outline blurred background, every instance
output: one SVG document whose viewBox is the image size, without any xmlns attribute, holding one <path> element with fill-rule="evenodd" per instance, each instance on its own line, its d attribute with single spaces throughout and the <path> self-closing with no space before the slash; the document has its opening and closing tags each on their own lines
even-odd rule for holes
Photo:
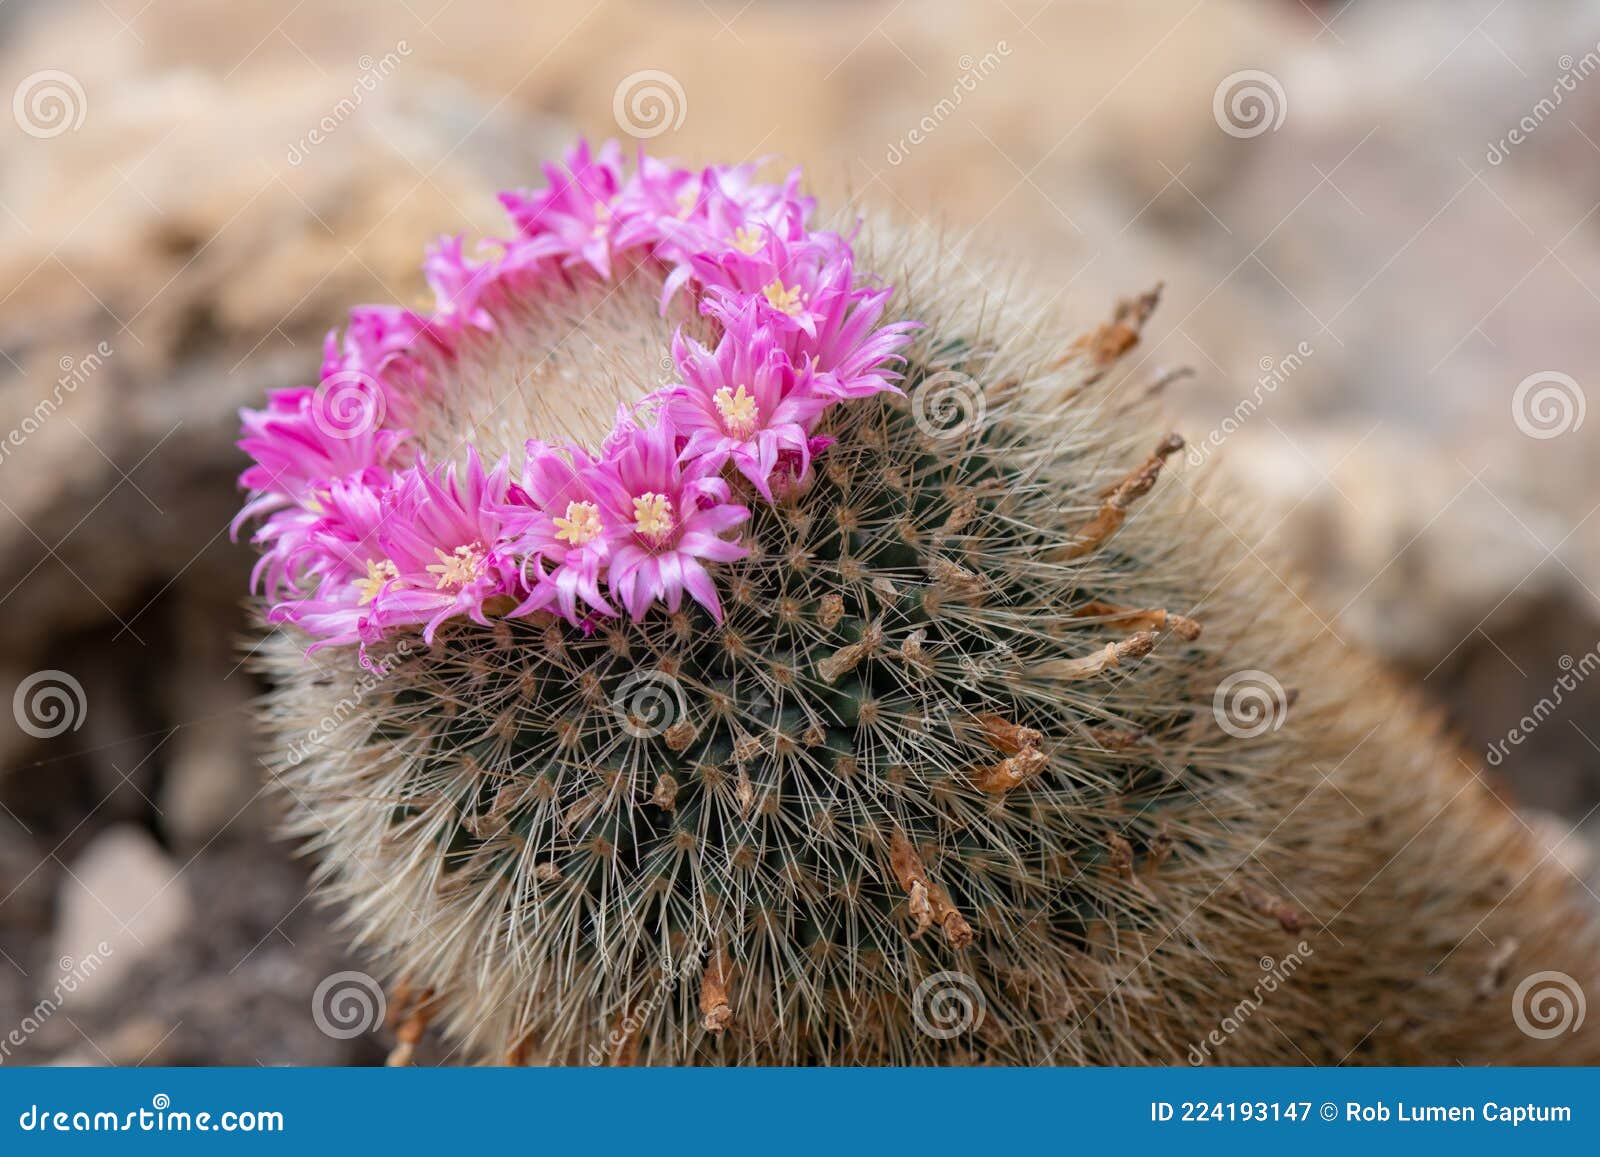
<svg viewBox="0 0 1600 1157">
<path fill-rule="evenodd" d="M 252 750 L 244 593 L 252 553 L 231 541 L 238 407 L 315 376 L 323 335 L 353 303 L 418 299 L 421 246 L 436 234 L 504 232 L 495 191 L 527 182 L 580 131 L 691 160 L 799 163 L 824 204 L 893 210 L 1005 256 L 1078 320 L 1101 320 L 1114 297 L 1166 283 L 1140 355 L 1191 444 L 1190 464 L 1217 463 L 1268 512 L 1248 543 L 1348 646 L 1371 649 L 1429 696 L 1530 825 L 1549 829 L 1562 862 L 1593 885 L 1600 769 L 1600 650 L 1600 414 L 1584 420 L 1600 344 L 1600 8 L 1572 0 L 995 0 L 991 3 L 734 0 L 424 0 L 251 3 L 245 0 L 0 0 L 0 236 L 0 689 L 14 701 L 0 728 L 0 1063 L 373 1063 L 385 1039 L 329 1037 L 308 1015 L 314 986 L 353 961 L 328 915 L 305 898 L 305 866 L 271 836 L 273 808 Z"/>
</svg>

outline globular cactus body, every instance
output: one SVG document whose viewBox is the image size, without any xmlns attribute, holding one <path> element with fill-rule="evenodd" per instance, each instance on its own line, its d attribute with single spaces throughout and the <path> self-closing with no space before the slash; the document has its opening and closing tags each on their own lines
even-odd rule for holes
<svg viewBox="0 0 1600 1157">
<path fill-rule="evenodd" d="M 484 623 L 452 617 L 425 644 L 412 625 L 305 655 L 306 638 L 286 631 L 264 643 L 272 772 L 355 935 L 471 1057 L 516 1063 L 1087 1063 L 1341 1061 L 1557 1060 L 1596 1053 L 1594 1032 L 1551 1045 L 1517 1031 L 1500 985 L 1538 967 L 1593 981 L 1593 927 L 1507 812 L 1466 775 L 1416 712 L 1324 637 L 1247 547 L 1226 498 L 1171 479 L 1181 441 L 1154 424 L 1141 384 L 1120 364 L 1155 301 L 1144 297 L 1078 340 L 1064 339 L 1032 297 L 1009 295 L 936 238 L 871 223 L 854 240 L 858 263 L 895 281 L 885 320 L 913 320 L 900 387 L 832 406 L 812 433 L 828 442 L 803 478 L 780 482 L 739 532 L 747 555 L 712 566 L 722 618 L 697 602 L 572 623 L 553 606 L 513 618 L 491 600 Z M 495 325 L 429 365 L 441 388 L 406 418 L 428 456 L 444 461 L 468 434 L 487 456 L 514 453 L 528 436 L 601 444 L 613 410 L 660 385 L 674 329 L 712 338 L 693 310 L 657 311 L 664 271 L 644 263 L 562 299 L 500 303 Z M 1218 724 L 1216 688 L 1239 670 L 1268 672 L 1298 697 L 1248 738 Z"/>
</svg>

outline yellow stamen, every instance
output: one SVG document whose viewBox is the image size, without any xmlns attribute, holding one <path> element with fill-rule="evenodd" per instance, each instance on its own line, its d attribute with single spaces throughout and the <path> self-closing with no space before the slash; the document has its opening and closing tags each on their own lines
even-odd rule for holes
<svg viewBox="0 0 1600 1157">
<path fill-rule="evenodd" d="M 753 254 L 762 246 L 762 239 L 760 234 L 757 230 L 747 227 L 740 227 L 736 232 L 733 239 L 734 247 L 748 255 Z"/>
<path fill-rule="evenodd" d="M 679 207 L 679 218 L 686 218 L 693 210 L 698 200 L 698 192 L 696 188 L 686 187 L 677 194 L 677 200 Z"/>
<path fill-rule="evenodd" d="M 367 573 L 366 577 L 353 580 L 360 593 L 358 604 L 363 606 L 373 601 L 382 588 L 387 582 L 398 578 L 398 570 L 394 563 L 387 559 L 376 561 L 368 559 L 366 563 Z"/>
<path fill-rule="evenodd" d="M 450 587 L 461 588 L 477 578 L 484 562 L 483 549 L 480 544 L 475 543 L 457 547 L 452 555 L 436 547 L 435 552 L 440 562 L 426 566 L 427 572 L 437 576 L 436 589 Z"/>
<path fill-rule="evenodd" d="M 804 294 L 798 285 L 786 288 L 779 277 L 763 288 L 763 293 L 770 304 L 776 309 L 792 317 L 804 307 Z"/>
<path fill-rule="evenodd" d="M 556 517 L 553 521 L 556 528 L 556 538 L 574 547 L 581 547 L 600 535 L 602 529 L 597 506 L 590 502 L 575 501 L 568 504 L 565 517 Z"/>
<path fill-rule="evenodd" d="M 735 391 L 726 386 L 719 388 L 713 396 L 714 403 L 723 420 L 726 432 L 734 438 L 747 439 L 754 433 L 760 418 L 757 402 L 747 391 L 744 385 L 740 383 Z"/>
<path fill-rule="evenodd" d="M 636 533 L 658 543 L 671 533 L 675 525 L 670 498 L 654 492 L 647 492 L 633 499 Z"/>
<path fill-rule="evenodd" d="M 596 201 L 594 208 L 594 215 L 595 221 L 591 233 L 592 238 L 597 239 L 603 237 L 612 215 L 611 207 L 603 201 Z"/>
</svg>

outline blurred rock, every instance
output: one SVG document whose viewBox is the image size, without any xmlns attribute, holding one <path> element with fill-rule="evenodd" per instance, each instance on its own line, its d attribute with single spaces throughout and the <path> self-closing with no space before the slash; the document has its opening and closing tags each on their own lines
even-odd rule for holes
<svg viewBox="0 0 1600 1157">
<path fill-rule="evenodd" d="M 186 881 L 181 878 L 179 869 L 141 829 L 125 826 L 106 829 L 69 868 L 59 899 L 60 916 L 55 938 L 58 972 L 71 974 L 78 964 L 94 956 L 99 964 L 86 976 L 74 996 L 74 1004 L 90 1004 L 107 999 L 142 961 L 162 957 L 184 930 L 193 914 Z"/>
<path fill-rule="evenodd" d="M 163 827 L 179 848 L 194 850 L 236 823 L 257 824 L 255 817 L 244 818 L 260 794 L 261 786 L 255 765 L 241 755 L 237 723 L 230 719 L 228 727 L 192 727 L 188 735 L 176 740 L 159 800 Z"/>
<path fill-rule="evenodd" d="M 0 812 L 0 895 L 7 897 L 0 909 L 0 927 L 40 934 L 50 926 L 53 891 L 51 883 L 54 874 L 46 863 L 45 849 L 41 849 L 30 831 L 14 816 Z"/>
<path fill-rule="evenodd" d="M 120 980 L 118 1001 L 100 1004 L 73 1018 L 96 1046 L 115 1057 L 124 1031 L 140 1045 L 157 1035 L 161 1044 L 143 1063 L 252 1065 L 257 1064 L 378 1064 L 392 1042 L 379 1032 L 342 1041 L 322 1033 L 312 1013 L 312 994 L 326 975 L 357 967 L 321 912 L 306 900 L 302 867 L 262 842 L 216 843 L 191 863 L 184 874 L 203 922 L 192 925 L 195 933 L 170 942 L 159 957 L 144 958 Z M 146 1022 L 135 1034 L 128 1026 L 133 1020 Z M 74 1041 L 62 1040 L 59 1047 L 75 1048 Z"/>
<path fill-rule="evenodd" d="M 219 838 L 239 839 L 262 830 L 266 818 L 262 800 L 264 780 L 253 754 L 254 744 L 250 724 L 254 688 L 236 638 L 216 628 L 237 613 L 238 600 L 229 593 L 197 589 L 182 580 L 177 585 L 181 597 L 175 623 L 175 669 L 159 694 L 169 717 L 185 721 L 173 734 L 165 752 L 165 774 L 158 799 L 160 832 L 181 851 L 192 852 Z"/>
<path fill-rule="evenodd" d="M 1513 496 L 1508 501 L 1480 484 L 1471 471 L 1427 443 L 1381 426 L 1358 432 L 1340 423 L 1296 424 L 1290 433 L 1263 417 L 1227 440 L 1213 456 L 1266 507 L 1266 532 L 1251 540 L 1290 557 L 1310 574 L 1311 594 L 1341 634 L 1375 646 L 1394 662 L 1427 670 L 1482 626 L 1492 630 L 1558 593 L 1581 589 L 1557 566 L 1542 567 L 1546 555 L 1535 527 L 1552 541 L 1559 537 L 1547 513 Z"/>
</svg>

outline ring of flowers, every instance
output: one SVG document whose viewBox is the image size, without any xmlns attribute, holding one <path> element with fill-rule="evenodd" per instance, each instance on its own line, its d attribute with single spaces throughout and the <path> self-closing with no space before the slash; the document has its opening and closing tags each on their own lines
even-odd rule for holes
<svg viewBox="0 0 1600 1157">
<path fill-rule="evenodd" d="M 897 389 L 893 369 L 916 323 L 882 320 L 892 288 L 857 274 L 849 238 L 807 226 L 815 202 L 799 193 L 798 169 L 779 185 L 756 180 L 757 164 L 691 169 L 641 154 L 629 172 L 616 141 L 593 151 L 581 140 L 559 165 L 547 165 L 544 189 L 501 194 L 518 232 L 486 257 L 467 257 L 460 237 L 441 239 L 423 262 L 436 306 L 427 314 L 388 305 L 355 308 L 343 335 L 329 333 L 318 386 L 272 391 L 265 409 L 242 411 L 242 448 L 254 461 L 239 479 L 249 495 L 233 527 L 260 520 L 252 539 L 263 550 L 251 581 L 269 600 L 268 620 L 304 629 L 317 646 L 376 642 L 395 626 L 421 626 L 426 640 L 450 618 L 554 612 L 587 631 L 601 618 L 623 614 L 640 621 L 657 602 L 676 612 L 687 595 L 721 622 L 721 605 L 709 565 L 745 556 L 738 530 L 751 513 L 736 497 L 773 503 L 800 484 L 829 440 L 816 432 L 824 413 L 841 402 Z M 445 388 L 440 374 L 475 331 L 494 334 L 507 305 L 532 294 L 570 292 L 644 263 L 656 265 L 662 278 L 661 311 L 685 291 L 715 337 L 706 345 L 677 330 L 669 353 L 677 379 L 620 411 L 610 435 L 596 448 L 532 439 L 515 469 L 509 455 L 487 465 L 469 444 L 463 462 L 427 462 L 406 423 Z"/>
</svg>

